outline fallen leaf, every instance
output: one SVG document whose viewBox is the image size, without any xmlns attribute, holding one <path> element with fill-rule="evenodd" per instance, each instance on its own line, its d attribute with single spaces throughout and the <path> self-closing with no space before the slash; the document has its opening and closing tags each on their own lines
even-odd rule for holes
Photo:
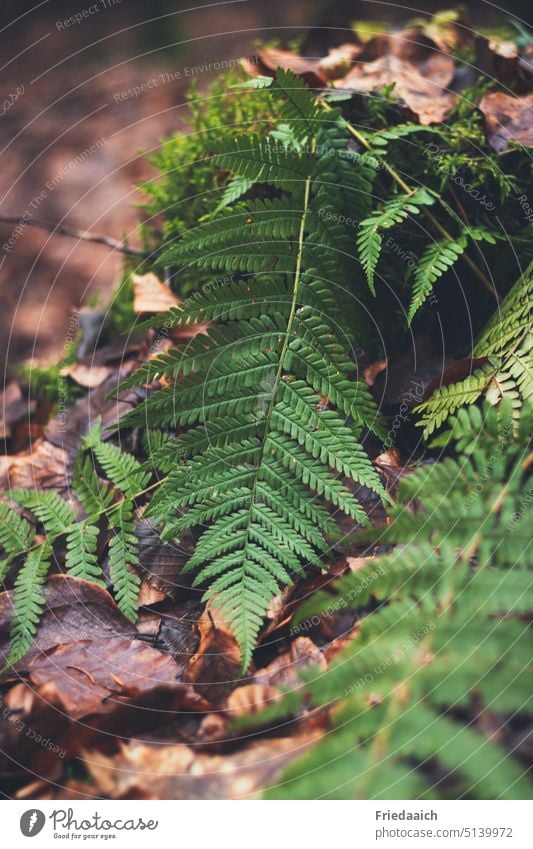
<svg viewBox="0 0 533 849">
<path fill-rule="evenodd" d="M 282 698 L 282 694 L 279 689 L 269 685 L 255 683 L 242 686 L 235 689 L 227 699 L 226 710 L 231 717 L 239 717 L 257 714 L 263 711 L 277 702 Z"/>
<path fill-rule="evenodd" d="M 328 664 L 322 652 L 309 637 L 297 637 L 291 644 L 290 652 L 285 652 L 265 667 L 256 672 L 253 679 L 255 683 L 271 686 L 280 686 L 298 689 L 302 684 L 299 673 L 304 669 L 310 666 L 316 666 L 318 670 L 323 671 L 327 670 Z"/>
<path fill-rule="evenodd" d="M 246 59 L 240 60 L 244 68 L 251 76 L 263 75 L 268 76 L 274 76 L 279 66 L 302 77 L 309 86 L 322 88 L 328 82 L 328 75 L 322 67 L 319 59 L 302 57 L 292 51 L 277 49 L 263 49 L 258 51 L 253 61 Z"/>
<path fill-rule="evenodd" d="M 239 646 L 231 630 L 221 617 L 220 612 L 216 610 L 216 598 L 215 605 L 210 601 L 198 622 L 198 629 L 200 636 L 200 643 L 196 653 L 189 662 L 185 680 L 194 684 L 196 690 L 212 702 L 216 702 L 227 697 L 237 684 L 241 676 L 241 662 Z"/>
<path fill-rule="evenodd" d="M 29 675 L 33 684 L 40 686 L 52 680 L 65 711 L 75 720 L 91 714 L 106 713 L 114 710 L 117 700 L 129 699 L 142 693 L 162 687 L 169 688 L 190 689 L 177 680 L 180 669 L 171 657 L 147 646 L 138 640 L 121 637 L 110 637 L 103 639 L 81 640 L 61 645 L 34 658 L 29 667 Z"/>
<path fill-rule="evenodd" d="M 500 92 L 490 92 L 483 97 L 479 104 L 479 108 L 484 116 L 488 141 L 492 148 L 498 152 L 504 152 L 508 147 L 511 141 L 517 142 L 527 147 L 533 147 L 533 94 L 521 97 L 517 97 Z"/>
<path fill-rule="evenodd" d="M 160 281 L 155 274 L 150 272 L 144 275 L 132 274 L 132 279 L 134 286 L 134 313 L 137 315 L 164 312 L 171 308 L 176 306 L 180 301 L 170 288 Z"/>
<path fill-rule="evenodd" d="M 21 419 L 23 416 L 27 418 L 35 409 L 36 402 L 24 397 L 20 385 L 15 381 L 11 381 L 0 394 L 0 438 L 7 438 L 11 436 L 12 430 L 11 426 Z"/>
<path fill-rule="evenodd" d="M 267 785 L 274 782 L 291 761 L 303 754 L 311 744 L 320 738 L 322 732 L 314 730 L 288 738 L 270 739 L 249 744 L 240 750 L 227 755 L 213 755 L 199 754 L 184 744 L 168 746 L 145 745 L 137 741 L 121 744 L 119 754 L 111 758 L 98 751 L 85 751 L 84 762 L 94 782 L 94 789 L 103 796 L 114 799 L 240 799 L 257 795 Z"/>
<path fill-rule="evenodd" d="M 329 52 L 326 56 L 319 60 L 319 67 L 329 79 L 337 79 L 344 76 L 351 68 L 354 62 L 361 53 L 364 45 L 355 43 L 344 43 L 336 47 L 331 48 Z"/>
<path fill-rule="evenodd" d="M 421 124 L 440 123 L 456 102 L 456 95 L 447 90 L 454 76 L 454 60 L 450 54 L 440 49 L 435 42 L 415 29 L 395 33 L 378 35 L 369 41 L 348 75 L 335 83 L 336 87 L 362 92 L 372 92 L 394 83 L 394 95 L 400 97 L 418 117 Z"/>
<path fill-rule="evenodd" d="M 47 489 L 52 488 L 62 491 L 69 487 L 71 468 L 70 458 L 66 451 L 45 439 L 41 438 L 32 444 L 29 450 L 20 454 L 10 455 L 8 459 L 7 484 L 9 488 Z"/>
<path fill-rule="evenodd" d="M 74 363 L 62 369 L 60 375 L 69 377 L 77 384 L 85 388 L 94 388 L 101 385 L 108 377 L 112 371 L 112 368 L 108 366 L 86 365 L 82 363 Z"/>
<path fill-rule="evenodd" d="M 46 607 L 38 629 L 35 641 L 25 657 L 16 666 L 16 672 L 26 671 L 33 657 L 56 646 L 78 640 L 118 636 L 132 633 L 133 627 L 123 616 L 109 593 L 104 589 L 90 582 L 66 575 L 51 575 L 47 582 Z M 12 591 L 0 592 L 0 658 L 5 660 L 7 656 L 12 613 Z"/>
</svg>

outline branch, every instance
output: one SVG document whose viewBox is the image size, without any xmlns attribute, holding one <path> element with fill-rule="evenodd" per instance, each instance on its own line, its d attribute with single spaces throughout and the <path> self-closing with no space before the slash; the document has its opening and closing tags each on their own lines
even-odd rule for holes
<svg viewBox="0 0 533 849">
<path fill-rule="evenodd" d="M 130 247 L 123 242 L 112 238 L 79 230 L 63 225 L 57 225 L 51 222 L 37 219 L 25 219 L 24 215 L 18 216 L 7 216 L 0 213 L 0 223 L 13 224 L 20 224 L 24 226 L 30 226 L 46 230 L 54 234 L 100 244 L 126 254 L 146 257 L 151 255 L 151 253 L 138 248 Z"/>
</svg>

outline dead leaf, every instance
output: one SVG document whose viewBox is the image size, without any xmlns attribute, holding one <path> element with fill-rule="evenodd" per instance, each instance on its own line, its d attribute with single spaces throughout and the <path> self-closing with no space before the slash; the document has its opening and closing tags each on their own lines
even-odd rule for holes
<svg viewBox="0 0 533 849">
<path fill-rule="evenodd" d="M 261 712 L 275 703 L 279 701 L 282 697 L 280 690 L 269 685 L 255 683 L 246 685 L 239 687 L 232 692 L 228 698 L 226 706 L 227 711 L 231 717 L 239 717 L 253 715 Z"/>
<path fill-rule="evenodd" d="M 322 67 L 319 59 L 302 57 L 292 51 L 277 49 L 263 49 L 258 51 L 254 61 L 247 59 L 240 60 L 244 68 L 252 76 L 262 75 L 274 77 L 278 67 L 288 70 L 302 77 L 309 86 L 322 88 L 327 83 L 328 75 Z"/>
<path fill-rule="evenodd" d="M 66 575 L 51 575 L 47 582 L 46 607 L 38 629 L 34 643 L 27 654 L 15 667 L 18 672 L 27 670 L 32 659 L 42 652 L 74 640 L 93 639 L 131 634 L 133 627 L 123 616 L 109 593 L 93 583 Z M 5 660 L 7 655 L 12 612 L 12 591 L 0 593 L 0 657 Z"/>
<path fill-rule="evenodd" d="M 164 312 L 180 303 L 179 299 L 170 289 L 170 288 L 160 281 L 155 274 L 150 272 L 144 275 L 132 274 L 132 279 L 134 286 L 134 311 L 136 315 L 157 313 Z"/>
<path fill-rule="evenodd" d="M 456 95 L 447 91 L 454 74 L 454 60 L 450 54 L 440 49 L 434 41 L 415 29 L 394 33 L 377 35 L 368 42 L 348 75 L 335 83 L 336 87 L 362 92 L 371 92 L 394 83 L 394 95 L 400 97 L 418 117 L 421 124 L 440 123 L 457 100 Z"/>
<path fill-rule="evenodd" d="M 328 55 L 319 60 L 319 67 L 324 72 L 328 79 L 338 79 L 348 73 L 354 62 L 361 53 L 364 45 L 355 43 L 344 43 L 336 47 L 331 48 Z"/>
<path fill-rule="evenodd" d="M 488 141 L 492 148 L 498 152 L 506 151 L 511 141 L 517 142 L 527 147 L 533 147 L 533 94 L 521 97 L 516 97 L 500 92 L 490 92 L 484 96 L 479 104 L 479 108 L 484 116 Z"/>
<path fill-rule="evenodd" d="M 62 491 L 69 486 L 71 470 L 70 458 L 65 450 L 42 438 L 31 444 L 30 449 L 20 454 L 10 455 L 8 459 L 8 471 L 7 475 L 9 488 L 47 489 L 52 488 Z"/>
<path fill-rule="evenodd" d="M 0 438 L 7 438 L 11 436 L 12 432 L 11 426 L 21 419 L 23 416 L 28 417 L 35 409 L 36 403 L 24 397 L 20 386 L 16 381 L 12 381 L 6 387 L 4 391 L 0 392 Z"/>
<path fill-rule="evenodd" d="M 281 655 L 265 667 L 257 671 L 253 679 L 255 683 L 271 686 L 279 686 L 295 688 L 299 688 L 302 684 L 299 673 L 306 667 L 315 666 L 318 670 L 323 671 L 327 670 L 328 664 L 322 652 L 309 637 L 298 637 L 292 642 L 290 651 Z"/>
<path fill-rule="evenodd" d="M 82 363 L 75 363 L 66 367 L 61 370 L 61 375 L 69 377 L 77 384 L 85 388 L 94 388 L 101 385 L 105 381 L 112 371 L 112 368 L 108 366 L 86 365 Z"/>
<path fill-rule="evenodd" d="M 198 628 L 200 635 L 200 642 L 197 652 L 190 660 L 186 675 L 185 680 L 194 684 L 196 690 L 211 701 L 215 703 L 224 698 L 234 689 L 241 676 L 241 663 L 239 646 L 231 630 L 221 617 L 220 612 L 216 610 L 216 598 L 215 603 L 209 602 L 198 622 Z"/>
<path fill-rule="evenodd" d="M 145 645 L 140 641 L 123 637 L 109 637 L 104 639 L 81 640 L 61 645 L 34 658 L 29 668 L 30 679 L 34 685 L 41 686 L 52 680 L 56 689 L 58 697 L 68 715 L 75 719 L 94 714 L 107 713 L 114 710 L 116 702 L 162 687 L 169 688 L 190 689 L 177 680 L 180 669 L 171 657 Z"/>
<path fill-rule="evenodd" d="M 225 755 L 213 755 L 199 754 L 183 744 L 168 746 L 145 745 L 137 741 L 121 744 L 119 754 L 110 758 L 97 751 L 86 751 L 84 763 L 94 782 L 95 791 L 103 796 L 114 799 L 240 799 L 254 796 L 275 780 L 291 761 L 300 756 L 322 735 L 316 730 L 287 738 L 271 739 L 252 743 L 238 751 Z"/>
</svg>

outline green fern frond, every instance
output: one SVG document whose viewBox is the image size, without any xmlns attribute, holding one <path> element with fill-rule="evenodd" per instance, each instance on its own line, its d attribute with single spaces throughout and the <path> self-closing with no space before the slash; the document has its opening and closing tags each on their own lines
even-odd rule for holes
<svg viewBox="0 0 533 849">
<path fill-rule="evenodd" d="M 54 536 L 63 533 L 65 529 L 76 521 L 76 515 L 68 503 L 56 492 L 52 490 L 20 490 L 11 490 L 9 495 L 12 500 L 31 511 L 42 524 L 47 534 Z"/>
<path fill-rule="evenodd" d="M 408 324 L 412 323 L 413 318 L 430 294 L 437 279 L 454 265 L 466 248 L 467 240 L 465 236 L 452 242 L 446 239 L 438 241 L 428 247 L 422 255 L 415 273 L 415 279 L 413 287 L 412 297 L 408 312 Z"/>
<path fill-rule="evenodd" d="M 102 576 L 102 570 L 97 561 L 98 528 L 87 523 L 80 522 L 72 526 L 66 536 L 66 542 L 67 548 L 65 560 L 65 565 L 68 571 L 75 577 L 94 582 L 102 586 L 106 586 Z"/>
<path fill-rule="evenodd" d="M 114 483 L 116 487 L 128 497 L 132 498 L 144 490 L 149 481 L 151 476 L 132 455 L 122 451 L 119 447 L 107 442 L 103 442 L 101 438 L 101 423 L 97 422 L 84 440 L 84 447 L 92 451 L 109 479 Z"/>
<path fill-rule="evenodd" d="M 357 639 L 352 640 L 326 672 L 303 672 L 303 686 L 275 708 L 273 715 L 290 716 L 304 697 L 307 708 L 336 705 L 328 733 L 301 759 L 293 763 L 276 786 L 267 791 L 267 798 L 401 799 L 406 798 L 530 798 L 531 788 L 520 760 L 495 740 L 487 737 L 477 719 L 484 712 L 516 718 L 527 710 L 530 699 L 527 670 L 530 665 L 529 638 L 523 620 L 533 611 L 533 580 L 528 550 L 533 509 L 526 496 L 529 485 L 524 460 L 529 450 L 532 411 L 525 406 L 514 438 L 511 403 L 505 401 L 498 412 L 491 407 L 463 409 L 452 423 L 452 435 L 460 456 L 419 470 L 402 481 L 398 504 L 392 509 L 390 525 L 369 534 L 372 539 L 401 544 L 388 555 L 369 559 L 365 566 L 313 598 L 299 610 L 295 630 L 310 618 L 346 607 L 372 610 L 361 619 Z"/>
<path fill-rule="evenodd" d="M 368 520 L 357 498 L 357 486 L 368 486 L 385 499 L 382 484 L 359 440 L 363 427 L 382 432 L 377 411 L 367 387 L 349 378 L 355 367 L 330 321 L 333 314 L 344 329 L 351 323 L 333 284 L 337 268 L 345 269 L 347 280 L 358 267 L 352 252 L 353 228 L 321 214 L 336 192 L 344 191 L 354 204 L 365 209 L 373 175 L 371 165 L 347 152 L 348 135 L 338 112 L 320 107 L 305 85 L 291 74 L 280 72 L 268 92 L 281 100 L 279 110 L 297 144 L 271 148 L 262 140 L 249 137 L 231 143 L 216 161 L 242 177 L 268 183 L 284 193 L 278 199 L 245 203 L 194 229 L 171 248 L 165 261 L 236 270 L 245 277 L 203 292 L 166 316 L 171 323 L 197 323 L 211 319 L 218 322 L 185 346 L 155 358 L 126 381 L 123 387 L 153 382 L 158 377 L 172 383 L 155 392 L 122 420 L 122 425 L 179 426 L 188 428 L 157 453 L 157 462 L 168 475 L 153 496 L 146 514 L 167 528 L 162 533 L 172 539 L 185 528 L 200 526 L 202 532 L 186 568 L 199 570 L 195 581 L 207 587 L 204 598 L 210 599 L 233 629 L 242 649 L 243 669 L 248 665 L 269 600 L 279 587 L 291 583 L 307 564 L 317 564 L 328 549 L 324 534 L 333 530 L 326 503 L 366 525 Z M 275 253 L 275 274 L 253 280 L 248 272 L 262 270 L 262 263 L 249 260 Z M 343 479 L 353 481 L 353 492 Z M 185 518 L 176 514 L 188 508 Z"/>
<path fill-rule="evenodd" d="M 45 581 L 50 565 L 51 549 L 48 543 L 44 542 L 37 546 L 29 552 L 23 565 L 19 571 L 15 584 L 13 600 L 13 616 L 10 637 L 10 649 L 4 668 L 15 665 L 24 655 L 31 646 L 37 630 L 37 626 L 43 611 L 46 599 Z"/>
<path fill-rule="evenodd" d="M 531 265 L 518 280 L 486 327 L 473 348 L 473 358 L 487 357 L 488 362 L 473 371 L 470 376 L 459 382 L 439 388 L 427 400 L 414 409 L 423 415 L 417 425 L 424 427 L 424 437 L 429 436 L 464 404 L 471 404 L 483 396 L 495 403 L 500 403 L 501 399 L 510 399 L 517 421 L 523 404 L 533 399 L 533 352 L 531 316 L 531 302 L 533 295 L 533 265 Z"/>
<path fill-rule="evenodd" d="M 110 516 L 110 530 L 112 535 L 109 544 L 108 552 L 109 560 L 109 572 L 117 603 L 123 614 L 131 621 L 136 621 L 138 613 L 138 599 L 141 580 L 134 570 L 139 561 L 138 544 L 132 516 L 133 512 L 133 504 L 124 500 Z"/>
<path fill-rule="evenodd" d="M 381 231 L 389 229 L 404 221 L 407 217 L 418 214 L 421 206 L 435 203 L 435 198 L 423 189 L 417 189 L 413 194 L 392 199 L 384 204 L 382 210 L 373 211 L 370 216 L 360 222 L 357 244 L 360 260 L 366 274 L 368 285 L 372 293 L 375 294 L 374 274 L 381 254 L 382 238 Z"/>
</svg>

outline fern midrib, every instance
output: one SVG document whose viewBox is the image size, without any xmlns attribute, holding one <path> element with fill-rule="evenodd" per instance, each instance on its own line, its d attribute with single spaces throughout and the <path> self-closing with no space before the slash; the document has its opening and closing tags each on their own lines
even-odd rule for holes
<svg viewBox="0 0 533 849">
<path fill-rule="evenodd" d="M 243 553 L 243 562 L 247 561 L 250 533 L 256 498 L 257 488 L 260 481 L 265 449 L 268 442 L 268 434 L 272 415 L 276 402 L 277 391 L 284 368 L 284 362 L 290 342 L 291 334 L 297 308 L 299 291 L 302 275 L 302 259 L 305 235 L 305 230 L 311 191 L 311 175 L 308 175 L 305 182 L 303 208 L 298 237 L 298 250 L 296 263 L 291 307 L 287 323 L 284 340 L 268 406 L 265 416 L 265 423 L 262 443 L 250 496 L 250 503 L 245 530 L 245 541 Z M 316 148 L 316 141 L 313 137 L 311 152 L 314 153 Z M 246 611 L 243 606 L 243 614 L 246 618 Z M 248 633 L 248 628 L 245 628 L 245 633 Z M 242 656 L 247 656 L 245 651 Z"/>
</svg>

